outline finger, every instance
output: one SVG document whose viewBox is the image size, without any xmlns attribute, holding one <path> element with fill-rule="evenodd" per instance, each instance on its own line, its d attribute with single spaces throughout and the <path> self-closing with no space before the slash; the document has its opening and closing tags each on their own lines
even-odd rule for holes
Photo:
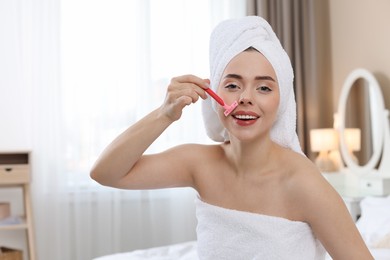
<svg viewBox="0 0 390 260">
<path fill-rule="evenodd" d="M 178 88 L 182 88 L 184 87 L 180 84 L 187 84 L 184 86 L 189 87 L 191 87 L 197 94 L 199 96 L 203 99 L 207 99 L 208 96 L 204 90 L 208 88 L 209 88 L 209 80 L 205 80 L 193 75 L 189 74 L 190 75 L 185 75 L 176 77 L 171 79 L 171 89 Z M 198 99 L 196 98 L 195 102 Z"/>
<path fill-rule="evenodd" d="M 205 91 L 200 88 L 197 86 L 196 85 L 187 83 L 188 84 L 183 84 L 183 86 L 186 86 L 177 90 L 176 95 L 177 96 L 186 96 L 190 98 L 191 98 L 192 101 L 190 102 L 195 103 L 199 98 L 199 96 L 203 97 Z"/>
<path fill-rule="evenodd" d="M 197 101 L 198 97 L 200 97 L 204 100 L 205 98 L 206 100 L 208 96 L 207 95 L 205 89 L 201 88 L 200 89 L 198 85 L 192 85 L 192 90 L 194 94 L 196 94 L 197 97 L 195 101 Z"/>
<path fill-rule="evenodd" d="M 199 96 L 203 99 L 207 98 L 207 96 L 203 88 L 201 88 L 197 85 L 193 83 L 181 83 L 173 82 L 169 87 L 169 92 L 171 93 L 175 93 L 172 95 L 179 96 L 186 95 L 191 97 L 193 100 L 194 103 L 198 100 Z"/>
<path fill-rule="evenodd" d="M 187 96 L 182 96 L 178 98 L 177 101 L 176 101 L 180 108 L 181 109 L 182 109 L 186 106 L 187 106 L 194 102 L 193 101 L 191 97 Z"/>
<path fill-rule="evenodd" d="M 207 89 L 209 86 L 209 82 L 208 82 L 201 78 L 194 75 L 188 74 L 189 75 L 184 75 L 177 77 L 176 77 L 171 80 L 180 83 L 192 83 L 203 89 Z"/>
<path fill-rule="evenodd" d="M 198 99 L 200 96 L 202 99 L 206 99 L 207 97 L 207 95 L 204 89 L 199 87 L 199 86 L 195 84 L 189 83 L 188 86 L 189 87 L 188 90 L 191 90 L 186 94 L 193 98 L 193 102 L 195 103 Z"/>
</svg>

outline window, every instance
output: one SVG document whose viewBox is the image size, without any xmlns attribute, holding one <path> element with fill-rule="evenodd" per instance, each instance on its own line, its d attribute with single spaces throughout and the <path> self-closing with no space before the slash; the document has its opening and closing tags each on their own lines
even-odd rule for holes
<svg viewBox="0 0 390 260">
<path fill-rule="evenodd" d="M 204 78 L 208 78 L 208 41 L 211 30 L 219 21 L 231 17 L 245 15 L 245 1 L 167 0 L 66 0 L 61 3 L 61 70 L 63 133 L 65 139 L 64 156 L 69 186 L 90 187 L 89 171 L 93 163 L 106 145 L 121 132 L 149 112 L 161 105 L 164 99 L 167 85 L 172 77 L 184 74 L 194 74 Z M 186 108 L 182 118 L 171 126 L 150 148 L 148 152 L 160 151 L 183 142 L 211 143 L 204 131 L 199 102 Z"/>
</svg>

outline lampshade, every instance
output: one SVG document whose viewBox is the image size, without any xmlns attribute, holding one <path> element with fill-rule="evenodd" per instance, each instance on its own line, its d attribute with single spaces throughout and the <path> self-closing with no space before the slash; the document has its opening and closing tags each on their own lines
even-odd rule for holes
<svg viewBox="0 0 390 260">
<path fill-rule="evenodd" d="M 358 128 L 346 128 L 344 134 L 346 145 L 347 146 L 349 151 L 360 151 L 361 147 L 361 130 Z"/>
<path fill-rule="evenodd" d="M 320 129 L 314 129 L 310 130 L 310 136 L 311 150 L 314 152 L 326 151 L 330 151 L 338 148 L 338 138 L 337 131 L 333 128 L 324 128 Z"/>
</svg>

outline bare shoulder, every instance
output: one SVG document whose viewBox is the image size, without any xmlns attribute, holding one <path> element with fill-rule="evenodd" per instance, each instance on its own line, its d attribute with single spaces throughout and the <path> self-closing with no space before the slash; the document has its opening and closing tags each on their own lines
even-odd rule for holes
<svg viewBox="0 0 390 260">
<path fill-rule="evenodd" d="M 338 205 L 342 207 L 344 206 L 343 200 L 337 192 L 324 177 L 312 161 L 304 156 L 293 152 L 286 161 L 290 164 L 287 184 L 288 186 L 288 192 L 294 206 L 298 207 L 302 220 L 306 222 L 311 222 L 316 216 L 320 216 L 322 211 L 328 211 L 330 205 Z"/>
<path fill-rule="evenodd" d="M 213 145 L 199 144 L 195 144 L 191 143 L 189 144 L 185 144 L 179 145 L 169 149 L 165 152 L 164 153 L 170 154 L 174 154 L 177 156 L 181 157 L 183 159 L 187 159 L 195 163 L 199 163 L 200 161 L 198 160 L 202 160 L 207 158 L 209 160 L 218 158 L 223 150 L 222 150 L 220 145 L 218 144 Z"/>
<path fill-rule="evenodd" d="M 184 144 L 177 146 L 173 147 L 162 153 L 156 156 L 162 156 L 163 160 L 168 162 L 181 168 L 185 167 L 186 169 L 191 171 L 191 175 L 204 170 L 203 168 L 207 166 L 211 166 L 215 162 L 219 162 L 224 153 L 223 150 L 219 144 L 206 145 L 204 144 L 191 144 Z"/>
<path fill-rule="evenodd" d="M 289 201 L 299 212 L 301 220 L 309 224 L 315 235 L 322 243 L 333 259 L 373 259 L 362 239 L 342 198 L 337 192 L 322 175 L 313 163 L 305 157 L 297 154 L 290 159 L 291 163 L 291 171 L 289 181 L 288 189 L 291 196 Z"/>
</svg>

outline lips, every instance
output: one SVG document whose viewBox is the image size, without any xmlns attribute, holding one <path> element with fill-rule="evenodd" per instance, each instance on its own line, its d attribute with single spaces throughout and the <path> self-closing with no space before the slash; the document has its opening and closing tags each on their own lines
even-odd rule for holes
<svg viewBox="0 0 390 260">
<path fill-rule="evenodd" d="M 253 125 L 260 116 L 257 114 L 253 112 L 249 111 L 236 111 L 232 116 L 235 120 L 238 125 L 243 126 Z"/>
<path fill-rule="evenodd" d="M 244 120 L 251 120 L 258 119 L 260 117 L 257 113 L 250 111 L 236 111 L 232 116 L 237 119 Z"/>
<path fill-rule="evenodd" d="M 250 120 L 257 119 L 258 117 L 250 115 L 234 115 L 233 117 L 237 119 L 244 120 Z"/>
</svg>

